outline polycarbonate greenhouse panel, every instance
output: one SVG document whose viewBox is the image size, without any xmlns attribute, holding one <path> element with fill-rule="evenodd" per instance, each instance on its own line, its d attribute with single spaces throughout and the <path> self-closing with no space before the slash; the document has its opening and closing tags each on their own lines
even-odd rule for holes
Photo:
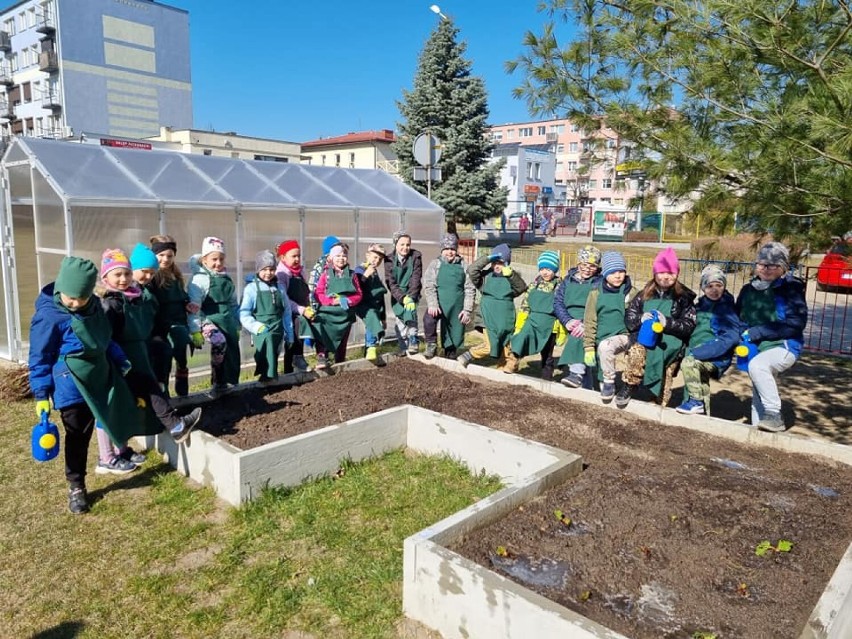
<svg viewBox="0 0 852 639">
<path fill-rule="evenodd" d="M 149 238 L 159 231 L 159 213 L 155 207 L 111 207 L 71 206 L 71 222 L 74 233 L 71 254 L 92 259 L 98 265 L 103 251 L 108 248 L 122 248 L 129 256 L 137 242 L 149 246 Z"/>
<path fill-rule="evenodd" d="M 33 204 L 36 234 L 35 239 L 36 248 L 56 249 L 62 251 L 66 250 L 65 208 L 62 200 L 43 176 L 38 172 L 34 172 L 32 181 L 34 191 Z"/>
<path fill-rule="evenodd" d="M 319 179 L 342 197 L 355 206 L 379 208 L 398 208 L 396 204 L 357 178 L 356 175 L 362 173 L 363 171 L 326 167 L 312 167 Z"/>
<path fill-rule="evenodd" d="M 9 189 L 12 202 L 26 200 L 32 197 L 32 189 L 31 168 L 29 164 L 8 167 L 9 179 Z"/>
<path fill-rule="evenodd" d="M 358 218 L 359 234 L 359 240 L 366 243 L 378 243 L 383 244 L 386 250 L 390 253 L 392 242 L 392 236 L 400 228 L 402 216 L 400 212 L 383 210 L 368 210 L 360 209 Z"/>
<path fill-rule="evenodd" d="M 330 187 L 315 177 L 313 172 L 307 170 L 315 167 L 311 167 L 286 163 L 252 162 L 253 168 L 268 178 L 281 190 L 286 193 L 294 200 L 307 207 L 352 207 L 352 203 L 332 191 Z"/>
<path fill-rule="evenodd" d="M 439 206 L 403 182 L 398 178 L 382 170 L 358 171 L 359 179 L 372 188 L 394 202 L 400 207 L 410 210 L 424 210 L 431 211 L 440 210 Z"/>
<path fill-rule="evenodd" d="M 234 161 L 233 159 L 211 156 L 183 155 L 184 160 L 199 171 L 203 171 L 212 181 L 227 192 L 234 200 L 243 204 L 298 206 L 298 202 L 275 185 L 272 181 L 256 170 L 256 165 L 264 162 Z"/>
<path fill-rule="evenodd" d="M 22 161 L 26 161 L 30 158 L 25 151 L 19 145 L 13 145 L 9 147 L 8 151 L 2 160 L 6 163 L 10 163 Z"/>
<path fill-rule="evenodd" d="M 110 151 L 119 162 L 132 172 L 134 176 L 150 190 L 153 199 L 171 202 L 184 202 L 218 204 L 223 202 L 232 204 L 208 177 L 194 170 L 185 160 L 183 154 L 167 153 L 141 152 L 137 150 L 117 149 Z"/>
</svg>

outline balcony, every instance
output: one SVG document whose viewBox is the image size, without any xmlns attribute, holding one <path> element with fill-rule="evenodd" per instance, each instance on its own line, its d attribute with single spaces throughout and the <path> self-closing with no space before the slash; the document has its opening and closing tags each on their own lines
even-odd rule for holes
<svg viewBox="0 0 852 639">
<path fill-rule="evenodd" d="M 15 116 L 14 113 L 14 109 L 11 104 L 7 97 L 3 96 L 0 99 L 0 119 L 12 120 Z"/>
<path fill-rule="evenodd" d="M 58 110 L 62 108 L 62 103 L 58 91 L 52 91 L 47 93 L 42 94 L 41 103 L 42 108 L 54 110 Z"/>
<path fill-rule="evenodd" d="M 10 86 L 14 84 L 13 75 L 10 68 L 4 65 L 0 67 L 0 84 Z"/>
<path fill-rule="evenodd" d="M 38 15 L 37 20 L 36 31 L 44 34 L 51 35 L 56 32 L 55 20 L 52 12 L 48 11 Z"/>
<path fill-rule="evenodd" d="M 58 62 L 58 57 L 56 53 L 51 51 L 42 51 L 39 55 L 39 69 L 44 72 L 50 73 L 58 71 L 59 67 Z"/>
<path fill-rule="evenodd" d="M 11 39 L 9 33 L 5 31 L 0 31 L 0 51 L 7 53 L 11 51 L 12 48 L 11 43 Z"/>
</svg>

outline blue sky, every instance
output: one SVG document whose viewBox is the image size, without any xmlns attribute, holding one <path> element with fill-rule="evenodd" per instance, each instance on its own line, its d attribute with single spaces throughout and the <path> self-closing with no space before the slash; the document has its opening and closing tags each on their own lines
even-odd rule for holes
<svg viewBox="0 0 852 639">
<path fill-rule="evenodd" d="M 252 2 L 226 2 L 222 0 L 160 0 L 189 11 L 195 128 L 235 131 L 239 134 L 300 142 L 360 130 L 395 129 L 400 116 L 396 104 L 405 89 L 411 88 L 419 54 L 439 18 L 429 8 L 434 0 L 316 0 L 312 2 L 289 0 L 256 0 Z M 467 44 L 466 58 L 472 62 L 472 71 L 486 82 L 492 124 L 530 120 L 525 104 L 511 96 L 511 89 L 522 81 L 520 75 L 506 75 L 503 63 L 521 53 L 523 35 L 528 29 L 538 33 L 547 16 L 535 11 L 538 0 L 446 0 L 437 3 L 444 14 L 452 17 L 460 30 L 459 39 Z"/>
</svg>

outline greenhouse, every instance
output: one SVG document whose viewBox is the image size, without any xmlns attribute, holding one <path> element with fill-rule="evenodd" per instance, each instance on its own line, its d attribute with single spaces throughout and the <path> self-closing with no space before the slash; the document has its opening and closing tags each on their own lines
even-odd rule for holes
<svg viewBox="0 0 852 639">
<path fill-rule="evenodd" d="M 176 237 L 179 263 L 186 274 L 188 257 L 200 250 L 203 237 L 211 235 L 223 238 L 227 248 L 227 266 L 240 295 L 245 276 L 253 274 L 255 254 L 264 249 L 273 250 L 285 238 L 299 239 L 305 267 L 311 269 L 325 237 L 333 234 L 349 245 L 352 265 L 362 260 L 369 243 L 383 243 L 389 251 L 393 232 L 405 227 L 425 259 L 438 253 L 438 242 L 444 227 L 444 210 L 393 176 L 379 170 L 348 169 L 186 154 L 170 151 L 129 149 L 33 138 L 15 138 L 1 162 L 4 191 L 0 206 L 2 221 L 2 291 L 5 304 L 0 309 L 0 358 L 25 361 L 33 303 L 41 287 L 54 279 L 63 256 L 74 254 L 99 262 L 103 249 L 117 247 L 130 251 L 137 242 L 147 243 L 151 235 L 165 233 Z M 363 334 L 360 323 L 355 325 L 351 341 L 355 345 Z M 251 359 L 252 351 L 246 336 L 243 359 Z"/>
</svg>

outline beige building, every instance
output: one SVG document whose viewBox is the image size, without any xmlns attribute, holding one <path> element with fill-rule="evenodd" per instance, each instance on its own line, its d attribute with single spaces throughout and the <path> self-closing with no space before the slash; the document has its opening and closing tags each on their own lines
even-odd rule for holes
<svg viewBox="0 0 852 639">
<path fill-rule="evenodd" d="M 181 152 L 243 159 L 299 163 L 302 159 L 299 143 L 238 135 L 234 132 L 220 132 L 190 129 L 173 129 L 169 127 L 161 127 L 159 135 L 146 139 L 177 144 Z"/>
<path fill-rule="evenodd" d="M 344 135 L 309 141 L 302 144 L 303 163 L 324 166 L 333 166 L 347 168 L 379 169 L 395 175 L 398 175 L 398 161 L 396 155 L 391 149 L 391 145 L 396 139 L 393 130 L 355 132 Z"/>
</svg>

